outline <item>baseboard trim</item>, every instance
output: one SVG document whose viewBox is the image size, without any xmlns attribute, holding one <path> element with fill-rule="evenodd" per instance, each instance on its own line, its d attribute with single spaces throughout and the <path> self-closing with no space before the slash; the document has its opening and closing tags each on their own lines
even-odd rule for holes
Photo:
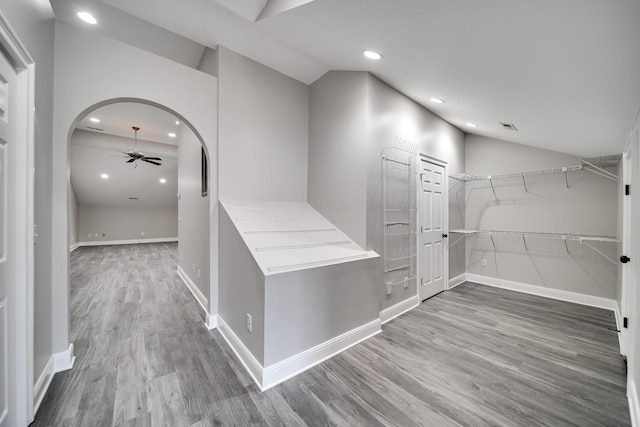
<svg viewBox="0 0 640 427">
<path fill-rule="evenodd" d="M 51 383 L 53 377 L 55 373 L 54 370 L 54 358 L 52 355 L 38 378 L 35 384 L 33 393 L 34 399 L 34 415 L 36 414 L 49 387 Z"/>
<path fill-rule="evenodd" d="M 617 300 L 615 300 L 615 304 L 614 311 L 617 333 L 618 340 L 620 352 L 620 354 L 626 356 L 626 351 L 622 347 L 622 335 L 620 331 L 622 330 L 623 324 L 621 312 L 620 307 Z"/>
<path fill-rule="evenodd" d="M 628 398 L 630 413 L 631 423 L 633 427 L 640 427 L 640 405 L 639 401 L 637 388 L 635 383 L 633 379 L 630 379 L 628 386 Z"/>
<path fill-rule="evenodd" d="M 263 370 L 262 380 L 263 382 L 261 389 L 265 391 L 324 361 L 361 342 L 381 332 L 381 323 L 379 318 L 372 321 L 316 346 L 268 367 Z"/>
<path fill-rule="evenodd" d="M 380 312 L 380 319 L 382 325 L 416 307 L 420 304 L 419 296 L 415 295 L 400 302 L 390 307 L 385 309 Z"/>
<path fill-rule="evenodd" d="M 62 352 L 56 353 L 52 355 L 54 373 L 56 373 L 72 369 L 75 361 L 74 349 L 74 345 L 75 344 L 71 343 L 68 350 Z"/>
<path fill-rule="evenodd" d="M 175 242 L 179 241 L 177 237 L 170 238 L 160 238 L 138 239 L 125 240 L 103 241 L 90 241 L 80 242 L 76 244 L 79 246 L 95 246 L 118 245 L 137 244 L 154 243 Z"/>
<path fill-rule="evenodd" d="M 76 243 L 70 247 L 70 251 L 68 252 L 73 252 L 75 250 L 82 245 L 80 243 Z"/>
<path fill-rule="evenodd" d="M 451 279 L 449 279 L 448 284 L 448 290 L 449 290 L 467 281 L 467 273 L 463 273 Z"/>
<path fill-rule="evenodd" d="M 205 326 L 210 330 L 216 329 L 218 325 L 218 316 L 217 314 L 211 315 L 207 313 L 206 319 Z"/>
<path fill-rule="evenodd" d="M 262 386 L 263 368 L 260 363 L 246 347 L 233 331 L 226 323 L 222 317 L 217 316 L 217 329 L 230 347 L 259 388 L 263 391 Z"/>
<path fill-rule="evenodd" d="M 352 330 L 312 348 L 265 368 L 258 361 L 226 323 L 223 318 L 218 316 L 217 321 L 220 333 L 261 391 L 265 391 L 295 376 L 349 348 L 381 332 L 381 325 L 380 318 Z"/>
<path fill-rule="evenodd" d="M 466 275 L 467 281 L 481 284 L 530 294 L 573 303 L 614 311 L 616 306 L 616 301 L 612 299 L 588 295 L 567 291 L 533 285 L 502 279 L 468 273 Z"/>
</svg>

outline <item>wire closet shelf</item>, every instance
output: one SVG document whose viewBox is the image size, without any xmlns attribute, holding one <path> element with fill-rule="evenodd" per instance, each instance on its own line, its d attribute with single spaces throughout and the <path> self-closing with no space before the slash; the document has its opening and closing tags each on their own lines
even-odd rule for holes
<svg viewBox="0 0 640 427">
<path fill-rule="evenodd" d="M 383 279 L 387 295 L 392 292 L 393 287 L 402 284 L 406 289 L 412 280 L 416 280 L 417 272 L 417 161 L 418 148 L 414 143 L 395 137 L 393 146 L 383 149 L 381 154 L 382 164 L 382 230 L 383 246 L 382 250 L 383 266 Z"/>
</svg>

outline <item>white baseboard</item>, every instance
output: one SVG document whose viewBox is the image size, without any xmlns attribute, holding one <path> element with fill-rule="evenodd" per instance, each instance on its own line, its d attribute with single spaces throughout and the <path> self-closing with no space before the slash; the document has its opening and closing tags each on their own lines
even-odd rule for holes
<svg viewBox="0 0 640 427">
<path fill-rule="evenodd" d="M 221 317 L 218 317 L 218 329 L 225 340 L 231 348 L 260 389 L 261 391 L 265 391 L 322 362 L 380 332 L 381 332 L 381 324 L 379 318 L 375 320 L 298 354 L 265 368 L 260 363 L 247 348 Z"/>
<path fill-rule="evenodd" d="M 616 301 L 613 299 L 582 294 L 568 291 L 522 283 L 508 280 L 467 273 L 466 276 L 467 281 L 500 288 L 511 290 L 554 299 L 600 308 L 614 311 L 616 306 Z"/>
<path fill-rule="evenodd" d="M 74 351 L 74 345 L 75 344 L 71 343 L 68 350 L 63 352 L 56 353 L 52 355 L 54 373 L 56 373 L 72 369 L 75 360 Z"/>
<path fill-rule="evenodd" d="M 390 307 L 385 309 L 380 312 L 380 316 L 381 324 L 384 324 L 393 319 L 416 307 L 420 304 L 420 300 L 418 295 L 415 295 L 400 302 Z"/>
<path fill-rule="evenodd" d="M 623 349 L 621 331 L 623 327 L 623 323 L 622 318 L 620 307 L 617 300 L 615 302 L 614 312 L 617 332 L 619 346 L 620 352 L 622 355 L 626 356 L 626 349 Z"/>
<path fill-rule="evenodd" d="M 48 362 L 35 383 L 33 395 L 34 399 L 34 415 L 36 414 L 49 387 L 52 379 L 55 373 L 54 370 L 54 358 L 55 357 L 51 356 Z"/>
<path fill-rule="evenodd" d="M 70 251 L 68 252 L 73 252 L 75 250 L 82 245 L 80 243 L 76 243 L 71 246 L 70 247 Z"/>
<path fill-rule="evenodd" d="M 451 279 L 449 279 L 448 284 L 448 290 L 449 290 L 467 281 L 467 273 L 463 273 Z"/>
<path fill-rule="evenodd" d="M 175 242 L 179 241 L 177 237 L 170 238 L 159 238 L 137 239 L 125 240 L 103 241 L 88 241 L 80 242 L 76 245 L 81 246 L 97 246 L 116 245 L 137 244 L 154 243 Z"/>
<path fill-rule="evenodd" d="M 263 368 L 260 363 L 246 347 L 242 342 L 226 323 L 222 317 L 218 316 L 217 319 L 217 327 L 222 336 L 238 358 L 260 389 L 263 390 L 262 385 Z"/>
<path fill-rule="evenodd" d="M 640 406 L 638 392 L 636 385 L 633 379 L 630 379 L 628 383 L 628 388 L 627 392 L 630 412 L 631 423 L 633 427 L 640 427 Z"/>
<path fill-rule="evenodd" d="M 380 319 L 376 319 L 370 322 L 298 354 L 265 368 L 263 372 L 262 385 L 261 389 L 264 391 L 281 383 L 355 345 L 381 332 L 381 324 Z"/>
<path fill-rule="evenodd" d="M 217 314 L 211 315 L 207 313 L 205 325 L 209 330 L 216 329 L 218 325 L 218 316 Z"/>
</svg>

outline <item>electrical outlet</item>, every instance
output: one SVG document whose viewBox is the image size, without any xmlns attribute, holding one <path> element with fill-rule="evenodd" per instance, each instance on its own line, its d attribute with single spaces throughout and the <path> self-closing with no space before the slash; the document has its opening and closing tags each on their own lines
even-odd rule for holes
<svg viewBox="0 0 640 427">
<path fill-rule="evenodd" d="M 201 277 L 201 272 L 200 274 L 201 270 L 199 268 L 197 271 L 197 279 L 200 279 Z"/>
<path fill-rule="evenodd" d="M 144 232 L 139 233 L 142 235 L 140 236 L 144 236 Z"/>
<path fill-rule="evenodd" d="M 195 272 L 196 268 L 195 270 L 195 264 L 192 264 L 192 272 Z"/>
<path fill-rule="evenodd" d="M 88 233 L 88 237 L 90 238 L 91 237 L 91 233 Z"/>
<path fill-rule="evenodd" d="M 487 261 L 486 259 L 482 259 L 481 262 L 481 266 L 483 267 L 487 267 Z"/>
<path fill-rule="evenodd" d="M 246 313 L 246 327 L 249 333 L 250 332 L 251 334 L 252 330 L 252 316 L 248 313 Z"/>
<path fill-rule="evenodd" d="M 98 233 L 95 233 L 94 237 L 97 237 L 95 238 L 99 237 L 99 234 Z"/>
</svg>

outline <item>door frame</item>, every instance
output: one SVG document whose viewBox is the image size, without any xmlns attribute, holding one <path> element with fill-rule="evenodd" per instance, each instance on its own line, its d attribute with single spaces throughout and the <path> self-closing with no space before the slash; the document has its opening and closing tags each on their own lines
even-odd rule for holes
<svg viewBox="0 0 640 427">
<path fill-rule="evenodd" d="M 418 219 L 417 224 L 417 245 L 418 250 L 417 255 L 418 259 L 417 266 L 418 277 L 417 282 L 417 293 L 419 298 L 420 292 L 421 265 L 420 258 L 420 251 L 421 245 L 419 241 L 420 237 L 419 229 L 421 225 L 420 204 L 421 190 L 421 178 L 422 162 L 425 161 L 436 165 L 442 167 L 444 171 L 443 175 L 443 206 L 444 210 L 443 215 L 443 233 L 449 234 L 449 196 L 448 191 L 449 185 L 448 166 L 448 162 L 444 161 L 440 159 L 423 153 L 419 153 L 418 160 L 418 172 L 416 178 L 418 181 L 416 188 L 417 194 Z M 449 265 L 448 236 L 445 243 L 443 241 L 443 269 L 444 291 L 449 290 Z"/>
<path fill-rule="evenodd" d="M 0 12 L 0 46 L 16 70 L 17 114 L 15 118 L 17 130 L 16 138 L 19 142 L 16 146 L 16 196 L 13 202 L 17 208 L 16 223 L 16 244 L 14 248 L 16 259 L 16 283 L 26 285 L 16 287 L 16 332 L 16 373 L 18 380 L 16 384 L 17 407 L 14 408 L 18 425 L 27 425 L 34 419 L 34 313 L 33 309 L 34 287 L 34 153 L 35 127 L 35 63 L 4 15 Z"/>
</svg>

